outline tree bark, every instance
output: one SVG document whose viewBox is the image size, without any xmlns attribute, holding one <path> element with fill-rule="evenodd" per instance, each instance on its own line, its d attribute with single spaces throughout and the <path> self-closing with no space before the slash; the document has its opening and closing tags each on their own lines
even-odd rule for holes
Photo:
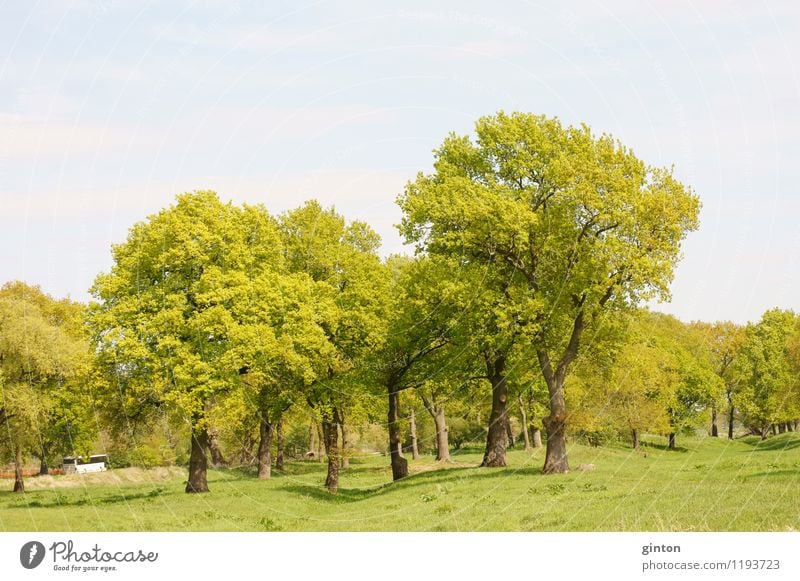
<svg viewBox="0 0 800 581">
<path fill-rule="evenodd" d="M 338 434 L 339 432 L 336 409 L 332 409 L 332 417 L 322 419 L 322 429 L 326 452 L 328 457 L 328 468 L 325 486 L 329 492 L 334 493 L 338 492 L 339 478 L 339 467 L 340 457 L 338 441 Z"/>
<path fill-rule="evenodd" d="M 13 490 L 14 493 L 24 493 L 23 466 L 23 462 L 21 448 L 17 447 L 15 451 L 15 478 Z"/>
<path fill-rule="evenodd" d="M 635 450 L 639 450 L 640 446 L 639 434 L 637 429 L 632 429 L 631 433 L 632 437 L 632 442 L 634 451 Z"/>
<path fill-rule="evenodd" d="M 260 426 L 259 433 L 260 437 L 258 451 L 258 479 L 265 480 L 271 478 L 271 462 L 272 464 L 271 450 L 273 435 L 273 424 L 263 417 L 260 422 Z"/>
<path fill-rule="evenodd" d="M 522 427 L 522 432 L 524 443 L 524 450 L 528 452 L 531 448 L 531 445 L 528 422 L 527 421 L 527 416 L 522 395 L 520 394 L 518 398 Z"/>
<path fill-rule="evenodd" d="M 47 454 L 43 449 L 42 454 L 40 461 L 40 466 L 39 475 L 49 475 L 49 468 L 47 460 Z"/>
<path fill-rule="evenodd" d="M 314 423 L 317 434 L 317 443 L 318 447 L 317 454 L 318 462 L 323 464 L 325 453 L 325 441 L 324 432 L 323 428 L 320 423 L 316 422 Z"/>
<path fill-rule="evenodd" d="M 309 424 L 308 437 L 308 448 L 307 452 L 306 457 L 316 457 L 317 446 L 315 440 L 317 434 L 314 420 L 312 419 Z"/>
<path fill-rule="evenodd" d="M 446 420 L 444 406 L 440 405 L 434 409 L 434 419 L 436 434 L 437 453 L 436 458 L 437 461 L 446 462 L 450 462 L 449 445 L 449 435 Z"/>
<path fill-rule="evenodd" d="M 780 434 L 785 433 L 786 429 L 786 424 L 782 422 L 778 424 L 778 433 Z"/>
<path fill-rule="evenodd" d="M 389 394 L 388 424 L 389 438 L 390 460 L 392 471 L 393 481 L 399 480 L 408 476 L 408 463 L 402 454 L 402 437 L 400 432 L 399 419 L 400 415 L 399 400 L 400 392 L 393 386 L 389 386 Z"/>
<path fill-rule="evenodd" d="M 668 449 L 673 450 L 676 448 L 675 441 L 675 433 L 673 432 L 668 435 Z"/>
<path fill-rule="evenodd" d="M 212 464 L 215 468 L 224 467 L 228 465 L 222 453 L 219 442 L 218 430 L 208 430 L 208 438 Z"/>
<path fill-rule="evenodd" d="M 535 448 L 539 448 L 543 447 L 543 445 L 541 435 L 541 431 L 538 427 L 533 429 L 533 447 Z"/>
<path fill-rule="evenodd" d="M 711 435 L 711 437 L 718 437 L 717 414 L 716 406 L 712 406 Z"/>
<path fill-rule="evenodd" d="M 507 409 L 505 426 L 507 438 L 507 444 L 508 448 L 515 448 L 515 440 L 511 423 L 511 418 L 509 414 Z"/>
<path fill-rule="evenodd" d="M 340 465 L 341 469 L 349 469 L 348 438 L 348 431 L 344 420 L 344 416 L 342 413 L 341 418 L 340 426 L 341 432 L 341 454 Z"/>
<path fill-rule="evenodd" d="M 732 404 L 729 408 L 728 419 L 728 439 L 733 441 L 734 423 L 735 408 Z"/>
<path fill-rule="evenodd" d="M 773 436 L 777 435 L 777 431 L 776 426 L 775 424 L 771 424 L 771 431 Z"/>
<path fill-rule="evenodd" d="M 794 430 L 793 423 L 794 422 L 790 421 L 786 423 L 786 427 L 788 432 L 793 432 Z"/>
<path fill-rule="evenodd" d="M 412 458 L 415 460 L 419 458 L 419 452 L 418 443 L 416 422 L 415 415 L 415 411 L 412 406 L 410 417 L 411 444 Z"/>
<path fill-rule="evenodd" d="M 564 386 L 568 365 L 577 353 L 579 336 L 583 326 L 581 314 L 576 319 L 572 336 L 564 356 L 554 371 L 548 355 L 544 350 L 537 351 L 540 366 L 548 388 L 550 414 L 542 420 L 547 434 L 546 454 L 543 474 L 568 473 L 569 467 L 567 456 L 566 436 L 567 420 Z"/>
<path fill-rule="evenodd" d="M 277 448 L 275 468 L 279 471 L 284 471 L 284 439 L 282 417 L 280 417 L 276 424 L 276 430 Z"/>
<path fill-rule="evenodd" d="M 506 467 L 507 430 L 508 426 L 507 407 L 508 391 L 505 373 L 505 360 L 502 356 L 491 359 L 487 356 L 486 360 L 487 374 L 492 387 L 492 407 L 490 415 L 485 452 L 481 467 Z"/>
<path fill-rule="evenodd" d="M 207 438 L 207 431 L 203 428 L 193 427 L 191 438 L 191 449 L 189 465 L 189 475 L 186 487 L 185 492 L 190 493 L 200 493 L 209 491 L 207 480 L 207 460 L 206 453 L 208 445 Z"/>
</svg>

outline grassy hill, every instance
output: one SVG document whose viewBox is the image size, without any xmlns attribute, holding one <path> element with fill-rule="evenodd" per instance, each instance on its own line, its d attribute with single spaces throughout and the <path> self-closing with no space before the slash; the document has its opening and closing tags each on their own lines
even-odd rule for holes
<svg viewBox="0 0 800 581">
<path fill-rule="evenodd" d="M 679 439 L 679 450 L 671 451 L 651 442 L 638 453 L 626 448 L 592 448 L 574 444 L 570 451 L 570 475 L 541 476 L 543 449 L 529 453 L 518 450 L 510 451 L 508 469 L 475 468 L 482 458 L 478 449 L 454 455 L 454 463 L 440 466 L 429 457 L 410 463 L 413 475 L 399 483 L 389 483 L 391 476 L 387 457 L 354 458 L 350 469 L 343 472 L 340 493 L 334 496 L 323 490 L 324 465 L 312 462 L 289 463 L 285 473 L 275 475 L 271 481 L 258 481 L 252 469 L 214 470 L 209 475 L 211 494 L 191 495 L 184 494 L 185 469 L 124 469 L 98 474 L 29 478 L 24 496 L 10 493 L 11 481 L 0 481 L 0 531 L 67 531 L 565 531 L 800 531 L 800 434 L 791 433 L 765 440 Z M 579 464 L 594 464 L 594 470 L 578 471 Z"/>
</svg>

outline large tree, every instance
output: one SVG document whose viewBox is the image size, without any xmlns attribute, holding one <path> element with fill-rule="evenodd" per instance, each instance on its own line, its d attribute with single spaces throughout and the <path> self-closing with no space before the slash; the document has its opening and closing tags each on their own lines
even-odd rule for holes
<svg viewBox="0 0 800 581">
<path fill-rule="evenodd" d="M 222 203 L 214 192 L 204 191 L 178 195 L 176 203 L 132 227 L 126 241 L 113 247 L 113 265 L 110 273 L 99 275 L 91 291 L 96 299 L 89 318 L 102 369 L 114 380 L 106 393 L 109 405 L 125 414 L 118 421 L 128 422 L 164 406 L 179 413 L 191 431 L 191 451 L 186 492 L 207 492 L 208 413 L 217 395 L 230 389 L 242 368 L 235 347 L 242 320 L 238 309 L 251 298 L 252 284 L 262 271 L 275 268 L 283 260 L 277 228 L 266 213 Z"/>
<path fill-rule="evenodd" d="M 451 134 L 435 153 L 434 173 L 417 175 L 398 200 L 404 214 L 401 230 L 407 241 L 416 243 L 420 249 L 490 266 L 498 278 L 513 283 L 501 290 L 524 316 L 513 323 L 523 327 L 548 388 L 550 413 L 544 420 L 548 438 L 544 473 L 568 472 L 566 441 L 567 414 L 564 386 L 570 367 L 578 355 L 585 332 L 602 324 L 604 315 L 655 297 L 666 297 L 683 238 L 698 226 L 699 200 L 667 170 L 648 166 L 610 135 L 594 135 L 587 126 L 565 127 L 556 119 L 522 113 L 500 114 L 479 119 L 476 125 L 477 139 Z"/>
<path fill-rule="evenodd" d="M 325 485 L 330 492 L 337 492 L 341 457 L 339 430 L 344 421 L 344 410 L 352 404 L 354 398 L 365 397 L 365 387 L 356 379 L 369 354 L 380 347 L 385 339 L 389 288 L 389 271 L 376 254 L 381 239 L 365 222 L 355 221 L 349 223 L 332 209 L 324 209 L 314 200 L 280 217 L 280 223 L 285 254 L 290 272 L 304 274 L 320 286 L 329 306 L 320 311 L 320 323 L 331 349 L 325 358 L 324 370 L 305 387 L 306 400 L 321 422 L 325 448 L 328 458 L 328 472 Z"/>
</svg>

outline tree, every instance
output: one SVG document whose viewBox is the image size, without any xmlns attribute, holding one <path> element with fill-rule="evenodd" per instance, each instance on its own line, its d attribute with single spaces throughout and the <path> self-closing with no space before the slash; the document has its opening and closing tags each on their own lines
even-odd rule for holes
<svg viewBox="0 0 800 581">
<path fill-rule="evenodd" d="M 114 379 L 117 389 L 106 392 L 110 406 L 126 413 L 117 420 L 129 422 L 149 413 L 141 408 L 159 409 L 163 406 L 176 410 L 191 430 L 191 451 L 186 492 L 207 492 L 208 414 L 216 396 L 231 389 L 241 369 L 238 354 L 233 348 L 241 324 L 237 307 L 247 304 L 252 290 L 252 280 L 258 280 L 259 273 L 280 264 L 282 259 L 279 234 L 265 211 L 252 211 L 222 203 L 214 192 L 203 191 L 179 195 L 175 204 L 131 228 L 126 242 L 112 247 L 114 265 L 109 273 L 99 275 L 92 289 L 96 302 L 91 305 L 89 321 L 101 366 Z"/>
<path fill-rule="evenodd" d="M 353 378 L 363 366 L 369 353 L 380 347 L 386 336 L 386 328 L 389 282 L 388 272 L 376 254 L 381 239 L 365 223 L 357 221 L 347 224 L 344 218 L 332 210 L 324 210 L 315 200 L 283 215 L 280 220 L 283 243 L 290 272 L 306 274 L 328 292 L 330 308 L 325 310 L 321 324 L 332 350 L 325 364 L 325 373 L 310 383 L 305 390 L 306 400 L 321 422 L 325 448 L 328 458 L 328 472 L 325 485 L 330 492 L 337 492 L 340 466 L 339 427 L 343 423 L 342 412 L 352 400 L 365 395 L 364 387 Z"/>
<path fill-rule="evenodd" d="M 736 361 L 741 349 L 745 337 L 744 328 L 731 322 L 725 322 L 707 323 L 697 322 L 693 324 L 704 336 L 713 360 L 717 375 L 721 378 L 725 385 L 724 392 L 727 408 L 728 430 L 728 438 L 733 439 L 734 424 L 735 416 L 734 395 L 740 383 L 740 379 L 737 369 Z M 716 401 L 712 411 L 712 425 L 711 436 L 717 436 L 717 408 Z"/>
<path fill-rule="evenodd" d="M 509 393 L 509 374 L 518 364 L 516 357 L 519 353 L 520 341 L 523 337 L 520 322 L 523 318 L 512 298 L 512 281 L 505 279 L 496 279 L 489 270 L 482 278 L 483 282 L 463 304 L 469 305 L 469 310 L 462 320 L 462 335 L 469 337 L 466 348 L 483 365 L 483 371 L 474 373 L 474 377 L 485 379 L 491 388 L 491 410 L 489 415 L 485 450 L 481 467 L 506 467 L 506 449 L 508 445 L 509 419 L 508 411 Z"/>
<path fill-rule="evenodd" d="M 797 368 L 793 365 L 793 344 L 797 333 L 798 318 L 793 312 L 775 308 L 765 312 L 759 322 L 748 324 L 745 330 L 745 337 L 736 364 L 737 370 L 741 375 L 741 384 L 734 396 L 734 403 L 741 413 L 745 424 L 752 432 L 760 434 L 765 439 L 774 424 L 796 419 L 799 415 L 797 390 L 798 380 Z"/>
<path fill-rule="evenodd" d="M 292 273 L 270 270 L 253 280 L 250 297 L 246 304 L 240 306 L 240 323 L 235 330 L 233 351 L 240 367 L 241 387 L 244 391 L 244 398 L 253 410 L 259 425 L 258 469 L 259 479 L 270 479 L 272 460 L 272 441 L 283 414 L 292 405 L 302 398 L 305 388 L 325 375 L 327 365 L 335 355 L 321 323 L 335 307 L 326 288 L 315 282 L 306 273 Z"/>
<path fill-rule="evenodd" d="M 450 266 L 444 261 L 421 257 L 416 259 L 400 256 L 391 256 L 386 263 L 391 275 L 390 305 L 386 340 L 380 349 L 372 352 L 366 368 L 388 394 L 388 416 L 389 446 L 393 480 L 398 480 L 408 475 L 408 465 L 402 454 L 402 444 L 400 396 L 403 391 L 420 388 L 457 363 L 458 356 L 451 348 L 457 312 L 452 285 L 448 283 L 447 273 Z M 443 409 L 435 412 L 423 393 L 423 400 L 437 423 L 437 441 L 440 444 L 444 414 Z M 446 459 L 439 453 L 436 459 Z M 445 442 L 444 453 L 448 449 Z"/>
<path fill-rule="evenodd" d="M 544 420 L 548 437 L 544 473 L 567 472 L 565 379 L 580 350 L 583 333 L 601 324 L 605 314 L 629 308 L 645 299 L 668 296 L 668 288 L 684 237 L 698 226 L 699 200 L 667 170 L 646 166 L 631 151 L 608 135 L 595 136 L 586 125 L 565 128 L 558 120 L 524 113 L 499 114 L 478 119 L 476 140 L 451 134 L 435 153 L 434 174 L 419 174 L 398 199 L 404 214 L 401 230 L 407 241 L 432 254 L 442 254 L 488 265 L 503 279 L 513 283 L 506 291 L 524 317 L 516 323 L 523 327 L 548 388 L 550 413 Z"/>
<path fill-rule="evenodd" d="M 517 398 L 520 411 L 520 417 L 525 450 L 542 447 L 541 431 L 538 419 L 545 416 L 547 393 L 546 386 L 541 378 L 541 375 L 528 377 L 523 381 L 518 381 Z"/>
<path fill-rule="evenodd" d="M 2 395 L 0 406 L 0 427 L 6 437 L 0 443 L 10 452 L 15 464 L 15 492 L 25 492 L 22 469 L 25 455 L 32 449 L 45 464 L 47 448 L 54 452 L 83 447 L 79 437 L 89 431 L 84 428 L 89 423 L 79 421 L 81 414 L 77 392 L 71 397 L 67 387 L 87 356 L 87 346 L 80 336 L 78 318 L 81 306 L 67 300 L 57 301 L 39 289 L 20 282 L 11 282 L 0 288 L 0 388 Z"/>
<path fill-rule="evenodd" d="M 667 409 L 671 429 L 668 435 L 668 445 L 670 449 L 675 449 L 675 435 L 681 430 L 691 425 L 702 411 L 713 408 L 724 392 L 723 380 L 717 374 L 707 345 L 703 340 L 703 336 L 690 326 L 686 325 L 674 318 L 664 315 L 658 315 L 655 329 L 656 335 L 660 335 L 661 347 L 669 356 L 667 371 L 672 378 L 672 389 L 668 392 Z"/>
<path fill-rule="evenodd" d="M 666 432 L 670 430 L 670 426 L 664 399 L 670 394 L 673 380 L 668 359 L 670 355 L 645 336 L 638 335 L 625 345 L 613 370 L 610 378 L 609 409 L 613 415 L 613 419 L 630 434 L 633 448 L 639 448 L 641 434 L 648 432 Z"/>
</svg>

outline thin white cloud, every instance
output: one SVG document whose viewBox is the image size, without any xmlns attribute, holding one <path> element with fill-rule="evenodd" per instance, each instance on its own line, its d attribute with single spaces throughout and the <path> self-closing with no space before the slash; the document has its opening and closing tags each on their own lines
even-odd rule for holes
<svg viewBox="0 0 800 581">
<path fill-rule="evenodd" d="M 0 158 L 12 160 L 49 158 L 54 156 L 65 157 L 82 154 L 106 152 L 134 147 L 145 148 L 156 142 L 156 135 L 153 130 L 136 125 L 128 124 L 106 125 L 88 122 L 73 122 L 57 119 L 45 119 L 32 116 L 13 114 L 0 114 Z"/>
</svg>

